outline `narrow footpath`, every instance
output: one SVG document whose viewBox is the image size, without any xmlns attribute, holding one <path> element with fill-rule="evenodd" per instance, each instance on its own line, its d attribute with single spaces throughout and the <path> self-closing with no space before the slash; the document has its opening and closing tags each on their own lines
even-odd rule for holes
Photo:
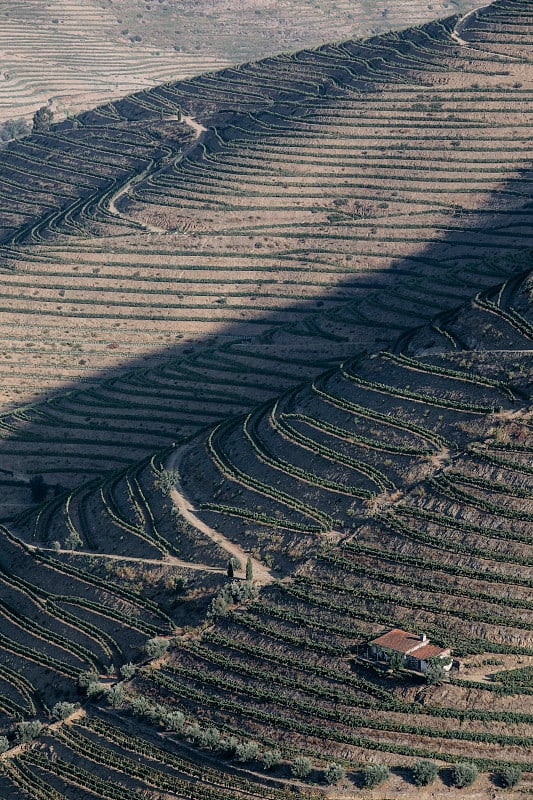
<svg viewBox="0 0 533 800">
<path fill-rule="evenodd" d="M 220 532 L 210 527 L 197 516 L 194 508 L 181 487 L 177 485 L 170 493 L 170 498 L 180 513 L 191 525 L 199 530 L 227 552 L 229 556 L 238 558 L 241 563 L 241 571 L 243 575 L 248 557 L 252 558 L 253 575 L 256 585 L 268 585 L 277 579 L 266 566 Z M 166 466 L 168 470 L 180 471 L 180 466 L 185 455 L 189 451 L 190 445 L 178 449 L 168 457 Z M 236 575 L 240 576 L 237 570 Z"/>
<path fill-rule="evenodd" d="M 123 196 L 127 194 L 131 187 L 140 183 L 144 180 L 152 173 L 153 167 L 153 161 L 140 173 L 131 177 L 114 192 L 112 193 L 107 202 L 107 210 L 111 215 L 132 223 L 136 228 L 140 226 L 150 232 L 168 234 L 168 229 L 145 223 L 140 223 L 134 220 L 131 220 L 117 208 L 117 203 Z M 208 129 L 198 122 L 192 116 L 182 115 L 181 118 L 176 115 L 174 116 L 165 117 L 165 121 L 176 121 L 184 124 L 191 129 L 193 136 L 193 140 L 182 152 L 178 154 L 179 159 L 183 158 L 197 143 L 200 138 Z M 163 158 L 163 167 L 176 155 L 173 153 Z M 156 170 L 154 174 L 160 171 Z"/>
<path fill-rule="evenodd" d="M 28 549 L 62 554 L 95 558 L 104 558 L 108 560 L 121 561 L 160 566 L 172 566 L 187 569 L 225 574 L 227 570 L 220 568 L 211 566 L 196 562 L 190 562 L 181 560 L 169 554 L 158 559 L 152 559 L 146 558 L 89 551 L 58 548 L 42 547 L 34 544 L 24 543 Z"/>
</svg>

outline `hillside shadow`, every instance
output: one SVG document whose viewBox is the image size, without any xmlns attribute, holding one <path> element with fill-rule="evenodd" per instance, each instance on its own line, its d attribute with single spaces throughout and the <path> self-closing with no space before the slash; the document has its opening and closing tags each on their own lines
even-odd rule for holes
<svg viewBox="0 0 533 800">
<path fill-rule="evenodd" d="M 243 335 L 239 322 L 224 325 L 215 335 L 201 336 L 194 342 L 155 349 L 148 355 L 93 374 L 89 386 L 74 381 L 56 390 L 52 404 L 48 399 L 3 417 L 4 437 L 0 442 L 0 462 L 5 493 L 16 493 L 22 506 L 31 499 L 25 483 L 31 475 L 43 474 L 49 486 L 71 487 L 91 477 L 116 470 L 183 439 L 229 415 L 241 412 L 323 372 L 327 365 L 360 352 L 387 349 L 409 328 L 422 326 L 438 313 L 462 305 L 480 290 L 500 283 L 510 276 L 529 267 L 532 238 L 527 232 L 532 206 L 527 197 L 516 196 L 517 180 L 490 195 L 484 209 L 468 217 L 468 227 L 463 224 L 460 232 L 451 230 L 415 257 L 394 260 L 389 268 L 377 273 L 354 273 L 332 289 L 337 296 L 342 289 L 350 295 L 346 301 L 331 301 L 328 291 L 308 302 L 294 304 L 290 312 L 294 320 L 279 323 L 277 311 L 258 316 L 257 324 L 265 327 L 263 333 Z M 514 192 L 514 212 L 506 214 L 504 227 L 497 210 L 498 200 L 509 192 Z M 405 289 L 416 291 L 417 302 L 406 300 Z M 257 357 L 255 369 L 250 368 L 251 357 Z M 234 395 L 240 394 L 242 402 L 235 402 Z M 224 392 L 233 398 L 226 404 Z"/>
</svg>

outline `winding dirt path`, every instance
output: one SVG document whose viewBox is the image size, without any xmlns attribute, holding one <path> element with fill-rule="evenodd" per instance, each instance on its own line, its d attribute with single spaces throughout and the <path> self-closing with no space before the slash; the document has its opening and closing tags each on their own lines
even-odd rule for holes
<svg viewBox="0 0 533 800">
<path fill-rule="evenodd" d="M 461 29 L 470 17 L 477 13 L 480 9 L 488 5 L 484 3 L 485 4 L 481 5 L 467 13 L 463 16 L 458 21 L 454 29 L 451 33 L 451 37 L 457 42 L 462 45 L 471 46 L 471 43 L 461 38 L 460 33 Z"/>
<path fill-rule="evenodd" d="M 242 565 L 240 571 L 243 577 L 246 562 L 248 557 L 252 558 L 253 575 L 255 583 L 259 585 L 266 585 L 275 581 L 276 579 L 270 570 L 261 562 L 253 557 L 238 545 L 230 540 L 218 531 L 210 527 L 197 516 L 194 508 L 182 489 L 176 487 L 170 491 L 170 498 L 183 517 L 194 527 L 198 529 L 226 551 L 231 556 L 238 558 Z M 185 454 L 190 450 L 190 446 L 184 446 L 171 454 L 167 461 L 167 469 L 179 471 Z"/>
<path fill-rule="evenodd" d="M 491 3 L 487 4 L 485 2 L 467 13 L 459 19 L 454 29 L 450 34 L 452 39 L 462 46 L 467 46 L 474 49 L 481 50 L 485 53 L 501 58 L 502 54 L 496 51 L 492 51 L 484 48 L 476 47 L 476 43 L 467 41 L 461 37 L 461 31 L 468 19 L 482 9 L 489 7 Z M 523 59 L 515 56 L 507 55 L 507 58 L 513 61 L 519 62 Z"/>
<path fill-rule="evenodd" d="M 124 195 L 128 193 L 131 187 L 143 181 L 152 171 L 153 164 L 151 164 L 140 173 L 130 178 L 114 193 L 110 197 L 107 204 L 107 211 L 113 216 L 130 222 L 138 227 L 139 223 L 134 220 L 130 220 L 126 215 L 119 211 L 116 204 Z M 143 222 L 141 227 L 150 232 L 157 233 L 168 233 L 167 229 L 162 228 Z"/>
<path fill-rule="evenodd" d="M 207 128 L 195 120 L 193 116 L 181 115 L 181 121 L 192 129 L 194 133 L 194 138 L 197 139 L 205 132 L 207 132 Z"/>
<path fill-rule="evenodd" d="M 153 167 L 153 162 L 140 173 L 131 177 L 110 196 L 107 203 L 107 209 L 111 215 L 133 223 L 137 226 L 141 223 L 131 220 L 117 208 L 117 203 L 123 196 L 127 194 L 131 187 L 138 184 L 148 177 L 152 171 Z M 175 121 L 183 123 L 193 131 L 193 140 L 179 155 L 180 159 L 184 157 L 197 142 L 197 141 L 208 129 L 200 123 L 196 121 L 194 117 L 185 115 L 177 116 L 177 115 L 165 117 L 165 121 Z M 169 232 L 166 228 L 163 228 L 146 223 L 142 223 L 142 227 L 150 232 L 165 234 Z M 171 156 L 167 156 L 167 160 L 170 160 Z"/>
</svg>

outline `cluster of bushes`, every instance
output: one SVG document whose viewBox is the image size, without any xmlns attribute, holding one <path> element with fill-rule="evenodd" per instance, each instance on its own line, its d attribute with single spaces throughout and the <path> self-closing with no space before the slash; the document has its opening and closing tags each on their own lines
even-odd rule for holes
<svg viewBox="0 0 533 800">
<path fill-rule="evenodd" d="M 203 727 L 196 722 L 188 722 L 182 711 L 171 709 L 162 703 L 154 703 L 145 696 L 139 695 L 131 698 L 130 709 L 133 714 L 156 726 L 161 725 L 168 730 L 179 735 L 197 746 L 217 752 L 222 756 L 243 764 L 255 761 L 260 761 L 264 770 L 268 771 L 285 764 L 281 751 L 276 748 L 262 751 L 259 744 L 252 740 L 241 741 L 234 735 L 226 736 L 215 726 Z M 309 758 L 301 755 L 288 764 L 292 776 L 301 780 L 306 779 L 312 771 L 312 764 Z M 339 764 L 332 762 L 324 769 L 324 780 L 332 786 L 344 778 L 344 770 Z"/>
<path fill-rule="evenodd" d="M 416 787 L 428 786 L 434 782 L 438 773 L 438 765 L 433 761 L 426 759 L 420 759 L 411 764 L 411 778 Z M 451 783 L 457 788 L 466 788 L 472 785 L 477 779 L 479 772 L 477 765 L 472 762 L 461 761 L 454 764 L 451 769 Z M 362 785 L 366 788 L 372 788 L 380 784 L 389 777 L 389 768 L 383 764 L 376 763 L 367 765 L 362 772 Z M 497 775 L 500 785 L 504 788 L 511 788 L 517 785 L 521 778 L 523 772 L 518 765 L 508 765 L 501 768 Z"/>
<path fill-rule="evenodd" d="M 249 600 L 254 599 L 257 595 L 257 588 L 251 579 L 243 581 L 232 581 L 221 588 L 211 603 L 207 613 L 207 618 L 212 618 L 225 615 L 230 605 L 241 604 Z"/>
<path fill-rule="evenodd" d="M 162 491 L 165 495 L 169 495 L 171 492 L 180 481 L 180 475 L 178 470 L 172 470 L 162 469 L 159 474 L 159 485 Z"/>
<path fill-rule="evenodd" d="M 79 675 L 77 681 L 78 688 L 84 692 L 88 698 L 98 699 L 99 698 L 105 698 L 113 708 L 117 708 L 121 706 L 125 699 L 126 695 L 124 688 L 120 683 L 108 686 L 100 682 L 98 674 L 91 671 L 86 671 Z"/>
<path fill-rule="evenodd" d="M 13 140 L 19 138 L 29 135 L 30 131 L 30 127 L 24 118 L 17 119 L 6 120 L 0 127 L 0 146 L 3 144 Z"/>
<path fill-rule="evenodd" d="M 132 714 L 155 726 L 162 726 L 167 730 L 180 736 L 192 744 L 219 753 L 222 757 L 231 759 L 241 764 L 260 762 L 263 769 L 269 771 L 281 766 L 287 767 L 293 777 L 299 780 L 307 780 L 313 771 L 312 761 L 306 756 L 296 756 L 290 763 L 284 759 L 280 750 L 275 748 L 262 751 L 259 743 L 252 740 L 241 741 L 235 735 L 224 735 L 216 726 L 202 727 L 196 722 L 187 721 L 185 714 L 162 703 L 156 703 L 143 695 L 136 695 L 130 699 L 130 710 Z M 43 730 L 43 724 L 37 720 L 18 722 L 13 734 L 13 742 L 6 736 L 0 736 L 0 753 L 6 752 L 11 746 L 31 743 Z M 410 777 L 415 786 L 419 787 L 432 785 L 438 774 L 439 766 L 429 759 L 418 759 L 410 766 Z M 450 775 L 451 784 L 458 788 L 467 788 L 475 782 L 480 771 L 475 762 L 459 761 L 451 766 Z M 389 778 L 391 769 L 385 764 L 377 762 L 365 765 L 360 771 L 360 786 L 369 789 L 375 788 Z M 522 770 L 518 764 L 509 764 L 500 768 L 496 776 L 502 788 L 512 788 L 518 784 L 522 776 Z M 322 778 L 329 785 L 336 785 L 345 778 L 345 771 L 341 764 L 332 761 L 323 769 Z M 66 719 L 79 708 L 75 703 L 59 702 L 52 709 L 52 717 L 58 720 Z M 107 692 L 108 696 L 115 689 L 122 690 L 121 703 L 126 699 L 122 687 L 116 685 Z M 90 688 L 95 682 L 87 672 L 85 683 Z M 124 672 L 132 673 L 127 668 Z"/>
<path fill-rule="evenodd" d="M 68 702 L 58 702 L 52 707 L 51 711 L 51 715 L 53 719 L 58 720 L 65 720 L 78 710 L 79 705 L 74 703 Z"/>
</svg>

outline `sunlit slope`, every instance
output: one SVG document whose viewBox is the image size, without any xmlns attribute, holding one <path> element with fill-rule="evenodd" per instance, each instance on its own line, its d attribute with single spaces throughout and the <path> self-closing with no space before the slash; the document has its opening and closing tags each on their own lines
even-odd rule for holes
<svg viewBox="0 0 533 800">
<path fill-rule="evenodd" d="M 37 108 L 46 104 L 60 118 L 125 94 L 166 81 L 184 78 L 233 63 L 256 59 L 273 53 L 317 45 L 325 41 L 344 39 L 422 23 L 438 16 L 467 10 L 480 3 L 464 0 L 452 5 L 440 0 L 430 8 L 419 0 L 396 0 L 392 2 L 323 3 L 319 5 L 303 0 L 285 2 L 215 3 L 209 2 L 191 3 L 174 0 L 150 4 L 135 0 L 112 2 L 105 0 L 56 0 L 46 3 L 30 0 L 1 0 L 0 5 L 0 52 L 2 59 L 0 78 L 0 122 L 21 117 L 29 118 Z"/>
<path fill-rule="evenodd" d="M 379 33 L 392 29 L 423 24 L 429 20 L 452 13 L 461 13 L 482 4 L 471 0 L 452 2 L 441 0 L 429 6 L 417 0 L 380 0 L 376 2 L 340 0 L 340 2 L 304 0 L 247 0 L 238 4 L 233 0 L 196 0 L 192 3 L 182 0 L 163 2 L 148 9 L 142 0 L 128 0 L 128 2 L 100 0 L 100 4 L 121 18 L 130 35 L 139 34 L 146 38 L 193 51 L 207 51 L 231 58 L 234 63 L 250 60 L 276 52 L 289 51 L 315 46 L 325 41 L 333 41 Z"/>
<path fill-rule="evenodd" d="M 500 55 L 454 40 L 456 18 L 419 29 L 269 60 L 144 93 L 80 116 L 80 127 L 57 129 L 10 148 L 2 157 L 4 206 L 7 214 L 0 367 L 6 410 L 21 405 L 24 410 L 4 416 L 2 456 L 11 486 L 32 473 L 43 473 L 50 484 L 73 485 L 78 478 L 117 468 L 320 372 L 328 362 L 356 352 L 389 346 L 399 332 L 453 306 L 524 266 L 530 241 L 529 125 L 530 65 L 523 56 Z M 525 5 L 508 2 L 491 8 L 515 29 L 531 31 Z M 28 405 L 62 390 L 69 390 L 47 404 Z M 182 109 L 188 119 L 180 127 L 175 118 Z M 28 497 L 22 485 L 13 503 Z"/>
</svg>

